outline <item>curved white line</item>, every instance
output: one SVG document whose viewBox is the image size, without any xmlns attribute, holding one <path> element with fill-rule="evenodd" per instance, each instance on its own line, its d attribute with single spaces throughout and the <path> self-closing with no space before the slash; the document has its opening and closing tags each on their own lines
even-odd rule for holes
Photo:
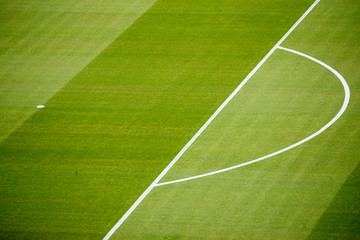
<svg viewBox="0 0 360 240">
<path fill-rule="evenodd" d="M 275 152 L 248 162 L 247 162 L 230 167 L 215 171 L 204 174 L 198 175 L 191 177 L 170 181 L 156 184 L 155 186 L 159 186 L 182 182 L 212 175 L 228 171 L 248 165 L 261 161 L 279 154 L 289 150 L 298 146 L 310 140 L 320 134 L 333 124 L 333 123 L 339 119 L 346 109 L 348 105 L 350 98 L 350 90 L 348 85 L 344 78 L 334 69 L 328 65 L 312 57 L 300 52 L 290 49 L 278 46 L 277 48 L 283 50 L 302 56 L 311 60 L 321 65 L 329 70 L 338 77 L 344 87 L 345 95 L 344 101 L 342 106 L 340 110 L 333 119 L 324 126 L 319 130 L 306 138 L 294 144 Z"/>
</svg>

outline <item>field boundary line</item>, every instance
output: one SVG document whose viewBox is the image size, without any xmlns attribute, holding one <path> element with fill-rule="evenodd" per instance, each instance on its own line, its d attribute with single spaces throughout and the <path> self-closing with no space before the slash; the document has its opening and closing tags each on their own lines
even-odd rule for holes
<svg viewBox="0 0 360 240">
<path fill-rule="evenodd" d="M 240 90 L 246 83 L 257 71 L 263 64 L 273 53 L 280 45 L 291 33 L 303 20 L 321 0 L 316 0 L 308 9 L 295 23 L 285 34 L 274 46 L 265 56 L 246 77 L 239 85 L 230 95 L 220 106 L 215 112 L 198 131 L 182 149 L 168 165 L 142 194 L 129 209 L 119 220 L 113 227 L 106 235 L 102 240 L 108 240 L 115 232 L 142 201 L 151 191 L 171 168 L 185 152 L 207 127 L 222 110 Z"/>
<path fill-rule="evenodd" d="M 348 105 L 350 98 L 350 90 L 348 85 L 345 79 L 333 68 L 317 59 L 303 53 L 290 49 L 278 46 L 278 49 L 284 50 L 301 56 L 311 60 L 321 65 L 326 68 L 337 76 L 337 77 L 341 82 L 343 86 L 345 94 L 343 105 L 339 111 L 332 120 L 322 127 L 321 129 L 307 137 L 287 147 L 267 155 L 247 162 L 230 167 L 211 172 L 186 178 L 160 183 L 156 184 L 156 186 L 168 185 L 170 184 L 182 182 L 200 178 L 221 173 L 228 171 L 248 165 L 258 162 L 262 161 L 269 158 L 282 153 L 298 146 L 310 140 L 325 131 L 329 127 L 336 121 L 338 120 L 345 111 Z"/>
</svg>

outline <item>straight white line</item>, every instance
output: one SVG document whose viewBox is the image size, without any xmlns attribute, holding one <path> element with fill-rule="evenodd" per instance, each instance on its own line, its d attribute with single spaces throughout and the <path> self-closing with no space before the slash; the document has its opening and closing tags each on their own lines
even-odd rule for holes
<svg viewBox="0 0 360 240">
<path fill-rule="evenodd" d="M 343 104 L 340 110 L 333 119 L 324 126 L 319 130 L 306 138 L 294 144 L 275 152 L 248 162 L 247 162 L 230 167 L 215 171 L 191 177 L 170 181 L 156 184 L 156 186 L 160 186 L 187 181 L 195 179 L 209 176 L 228 171 L 248 165 L 261 161 L 279 154 L 289 150 L 298 146 L 310 140 L 320 134 L 333 124 L 333 123 L 339 119 L 346 109 L 350 99 L 350 90 L 348 85 L 344 78 L 335 70 L 328 65 L 312 57 L 307 55 L 291 49 L 285 48 L 279 46 L 278 49 L 279 49 L 294 53 L 309 59 L 321 65 L 329 70 L 338 77 L 342 84 L 345 92 L 345 96 Z"/>
<path fill-rule="evenodd" d="M 256 66 L 230 95 L 207 121 L 191 139 L 175 157 L 153 182 L 144 192 L 130 208 L 121 218 L 107 234 L 103 239 L 108 240 L 127 218 L 150 192 L 178 160 L 191 145 L 200 135 L 228 103 L 239 91 L 245 84 L 256 72 L 263 64 L 272 54 L 276 49 L 290 34 L 301 22 L 311 11 L 318 3 L 321 0 L 316 0 L 310 7 L 298 20 L 288 31 L 278 42 Z"/>
</svg>

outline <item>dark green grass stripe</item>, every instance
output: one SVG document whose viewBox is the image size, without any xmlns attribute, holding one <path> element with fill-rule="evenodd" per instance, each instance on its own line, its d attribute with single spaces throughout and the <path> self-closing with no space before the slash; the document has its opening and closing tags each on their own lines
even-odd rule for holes
<svg viewBox="0 0 360 240">
<path fill-rule="evenodd" d="M 307 239 L 309 240 L 324 239 L 360 239 L 360 164 L 359 164 L 343 185 L 326 211 L 320 219 Z"/>
</svg>

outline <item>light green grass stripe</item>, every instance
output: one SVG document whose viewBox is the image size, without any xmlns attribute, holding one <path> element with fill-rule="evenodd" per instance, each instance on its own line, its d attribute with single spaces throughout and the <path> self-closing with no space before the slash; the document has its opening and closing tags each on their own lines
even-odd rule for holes
<svg viewBox="0 0 360 240">
<path fill-rule="evenodd" d="M 0 143 L 37 110 L 35 106 L 45 103 L 72 78 L 124 31 L 153 4 L 156 0 L 144 0 L 119 1 L 109 0 L 103 1 L 85 0 L 70 2 L 56 0 L 37 1 L 33 0 L 25 1 L 2 1 L 0 11 L 0 103 Z"/>
</svg>

